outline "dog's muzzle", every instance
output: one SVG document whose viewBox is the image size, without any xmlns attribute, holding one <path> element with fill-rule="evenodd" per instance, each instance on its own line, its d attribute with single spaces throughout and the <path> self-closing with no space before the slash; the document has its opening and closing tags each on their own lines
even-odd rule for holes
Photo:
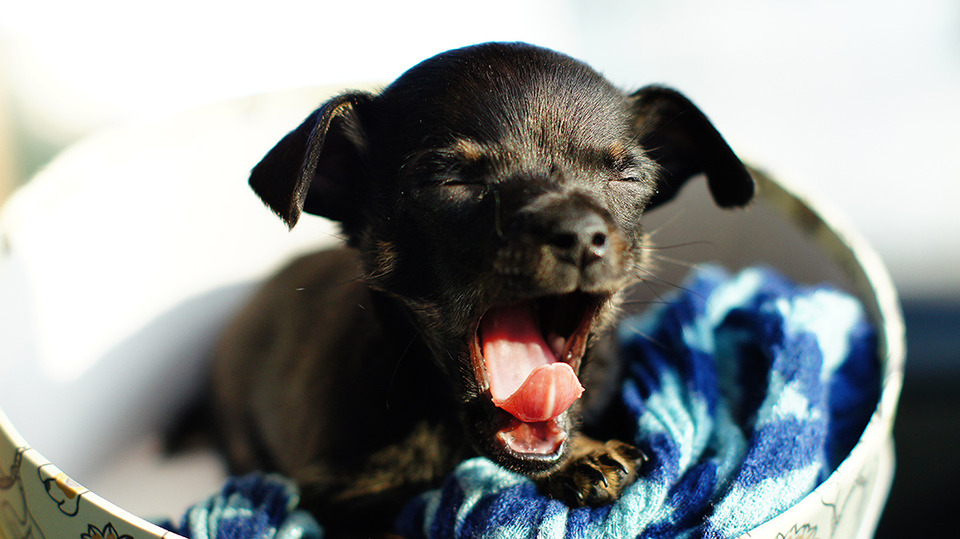
<svg viewBox="0 0 960 539">
<path fill-rule="evenodd" d="M 601 309 L 623 285 L 628 271 L 627 242 L 612 223 L 608 214 L 584 194 L 547 193 L 538 197 L 524 208 L 511 223 L 495 262 L 495 270 L 502 292 L 476 323 L 476 333 L 470 348 L 477 385 L 495 407 L 496 427 L 493 436 L 497 450 L 515 459 L 549 461 L 561 456 L 570 423 L 564 415 L 585 391 L 579 377 L 581 363 Z"/>
</svg>

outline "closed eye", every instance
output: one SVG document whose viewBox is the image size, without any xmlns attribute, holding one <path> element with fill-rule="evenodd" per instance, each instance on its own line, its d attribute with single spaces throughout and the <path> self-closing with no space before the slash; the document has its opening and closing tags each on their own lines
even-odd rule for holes
<svg viewBox="0 0 960 539">
<path fill-rule="evenodd" d="M 466 179 L 457 177 L 459 178 L 449 178 L 441 180 L 436 183 L 437 185 L 442 187 L 455 186 L 471 186 L 482 187 L 486 185 L 483 181 Z"/>
<path fill-rule="evenodd" d="M 475 193 L 486 188 L 487 184 L 483 181 L 464 178 L 457 176 L 446 177 L 426 179 L 418 185 L 422 189 L 445 191 L 450 191 L 471 192 Z"/>
<path fill-rule="evenodd" d="M 647 185 L 653 187 L 655 175 L 652 172 L 654 167 L 645 167 L 643 163 L 637 163 L 629 166 L 621 167 L 610 172 L 610 181 L 625 183 Z"/>
<path fill-rule="evenodd" d="M 451 203 L 456 206 L 473 201 L 478 201 L 486 195 L 489 185 L 481 181 L 476 181 L 456 176 L 451 177 L 438 178 L 422 183 L 423 194 L 442 206 Z"/>
<path fill-rule="evenodd" d="M 609 177 L 611 181 L 635 183 L 645 183 L 649 181 L 649 177 L 634 167 L 612 172 Z"/>
</svg>

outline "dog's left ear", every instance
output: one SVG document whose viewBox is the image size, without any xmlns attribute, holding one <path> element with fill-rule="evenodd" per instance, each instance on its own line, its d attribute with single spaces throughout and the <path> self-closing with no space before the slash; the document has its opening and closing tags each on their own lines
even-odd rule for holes
<svg viewBox="0 0 960 539">
<path fill-rule="evenodd" d="M 662 169 L 656 192 L 647 208 L 652 208 L 673 198 L 688 179 L 700 173 L 706 174 L 711 195 L 719 206 L 725 208 L 744 206 L 752 199 L 755 189 L 755 184 L 747 169 L 703 113 L 685 97 L 677 91 L 659 86 L 647 86 L 632 95 L 635 118 L 635 126 L 640 144 L 645 148 L 648 154 Z"/>
</svg>

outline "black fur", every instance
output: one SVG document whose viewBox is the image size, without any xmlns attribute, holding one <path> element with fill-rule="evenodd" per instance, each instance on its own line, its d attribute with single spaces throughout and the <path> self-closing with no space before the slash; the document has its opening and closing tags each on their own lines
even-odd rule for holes
<svg viewBox="0 0 960 539">
<path fill-rule="evenodd" d="M 670 199 L 688 178 L 704 172 L 714 199 L 723 207 L 743 206 L 752 198 L 754 185 L 748 172 L 702 113 L 678 92 L 653 85 L 626 96 L 583 63 L 555 52 L 523 44 L 486 44 L 442 53 L 415 66 L 379 94 L 349 93 L 330 99 L 271 150 L 253 172 L 249 184 L 291 228 L 305 211 L 340 221 L 348 246 L 299 259 L 266 285 L 227 332 L 214 365 L 215 398 L 231 462 L 237 469 L 274 468 L 298 480 L 306 502 L 334 536 L 387 531 L 396 511 L 414 493 L 433 486 L 461 460 L 477 453 L 537 480 L 545 493 L 573 504 L 597 505 L 614 500 L 642 466 L 642 453 L 621 442 L 581 435 L 581 408 L 604 403 L 604 390 L 619 375 L 616 366 L 584 353 L 613 321 L 621 291 L 638 279 L 638 268 L 646 264 L 641 216 L 647 209 Z M 557 444 L 557 451 L 519 452 L 499 436 L 517 420 L 491 402 L 478 334 L 482 318 L 495 307 L 519 303 L 566 337 L 570 358 L 587 392 L 539 438 Z"/>
</svg>

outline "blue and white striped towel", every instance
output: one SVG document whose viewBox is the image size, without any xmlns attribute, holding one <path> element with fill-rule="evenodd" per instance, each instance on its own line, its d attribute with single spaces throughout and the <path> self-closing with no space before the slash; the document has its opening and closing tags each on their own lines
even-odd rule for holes
<svg viewBox="0 0 960 539">
<path fill-rule="evenodd" d="M 543 496 L 529 480 L 479 457 L 462 463 L 440 489 L 423 494 L 410 503 L 397 521 L 397 531 L 407 538 L 473 538 L 734 538 L 790 507 L 817 486 L 851 450 L 876 405 L 880 388 L 876 335 L 857 300 L 829 287 L 799 287 L 767 269 L 748 269 L 733 277 L 713 266 L 700 269 L 670 301 L 622 324 L 619 336 L 628 371 L 618 401 L 635 423 L 633 443 L 651 457 L 640 477 L 617 502 L 606 507 L 573 509 Z M 308 515 L 295 509 L 297 492 L 287 480 L 260 475 L 231 479 L 222 493 L 191 509 L 177 531 L 190 537 L 293 539 L 321 537 L 322 531 Z"/>
</svg>

